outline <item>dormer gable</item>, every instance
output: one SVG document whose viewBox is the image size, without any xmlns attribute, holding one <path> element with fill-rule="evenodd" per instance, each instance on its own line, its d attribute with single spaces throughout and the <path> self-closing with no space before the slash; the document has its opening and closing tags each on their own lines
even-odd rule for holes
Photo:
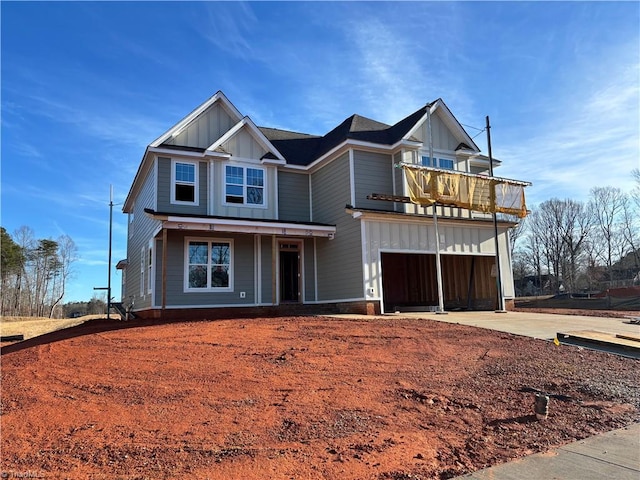
<svg viewBox="0 0 640 480">
<path fill-rule="evenodd" d="M 217 152 L 224 152 L 229 154 L 233 157 L 261 160 L 264 163 L 269 163 L 284 164 L 285 160 L 282 154 L 276 149 L 262 132 L 249 117 L 244 117 L 223 135 L 206 148 L 205 154 Z"/>
<path fill-rule="evenodd" d="M 429 137 L 428 124 L 430 115 L 430 119 L 432 130 L 431 139 L 435 149 L 451 151 L 458 151 L 463 144 L 464 149 L 474 153 L 480 153 L 479 148 L 451 112 L 442 99 L 438 99 L 424 107 L 407 118 L 417 119 L 413 126 L 403 135 L 403 140 L 416 139 L 422 142 L 426 148 L 429 144 Z"/>
<path fill-rule="evenodd" d="M 157 147 L 161 145 L 169 145 L 205 149 L 219 139 L 235 125 L 242 120 L 242 115 L 220 90 L 150 144 L 150 147 Z"/>
</svg>

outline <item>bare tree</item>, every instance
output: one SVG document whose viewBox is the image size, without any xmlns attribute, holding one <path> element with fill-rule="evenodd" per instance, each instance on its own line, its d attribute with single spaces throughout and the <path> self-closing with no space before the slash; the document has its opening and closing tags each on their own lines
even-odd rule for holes
<svg viewBox="0 0 640 480">
<path fill-rule="evenodd" d="M 66 284 L 72 273 L 72 268 L 73 264 L 77 259 L 77 248 L 73 240 L 68 235 L 63 235 L 57 239 L 57 261 L 58 263 L 54 278 L 54 285 L 52 289 L 52 299 L 49 313 L 49 317 L 52 318 L 55 309 L 64 297 L 66 289 Z"/>
<path fill-rule="evenodd" d="M 598 257 L 605 265 L 608 271 L 610 285 L 615 281 L 614 274 L 613 265 L 620 257 L 623 250 L 624 237 L 620 230 L 621 216 L 623 212 L 625 200 L 625 195 L 619 188 L 608 186 L 606 187 L 596 187 L 591 190 L 591 194 L 590 209 L 594 216 L 594 226 L 596 231 L 596 235 L 594 239 L 595 250 Z"/>
</svg>

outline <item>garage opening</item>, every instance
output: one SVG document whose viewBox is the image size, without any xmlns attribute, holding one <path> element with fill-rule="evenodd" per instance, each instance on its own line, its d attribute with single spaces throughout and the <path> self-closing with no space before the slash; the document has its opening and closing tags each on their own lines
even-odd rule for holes
<svg viewBox="0 0 640 480">
<path fill-rule="evenodd" d="M 435 254 L 384 253 L 381 256 L 384 310 L 388 312 L 393 311 L 426 311 L 435 310 L 438 305 L 438 292 Z M 462 310 L 495 310 L 497 306 L 497 292 L 495 274 L 491 275 L 496 259 L 492 256 L 462 255 L 451 255 L 441 254 L 441 260 L 443 283 L 444 309 L 449 311 Z"/>
</svg>

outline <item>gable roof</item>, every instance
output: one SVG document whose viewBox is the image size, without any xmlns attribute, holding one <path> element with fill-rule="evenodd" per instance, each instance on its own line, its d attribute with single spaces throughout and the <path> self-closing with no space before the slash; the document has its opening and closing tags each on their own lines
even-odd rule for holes
<svg viewBox="0 0 640 480">
<path fill-rule="evenodd" d="M 302 166 L 307 166 L 334 148 L 349 140 L 359 141 L 388 146 L 394 145 L 402 141 L 421 142 L 412 135 L 427 118 L 428 110 L 432 116 L 437 109 L 442 109 L 443 117 L 445 121 L 459 139 L 461 144 L 471 150 L 480 151 L 469 135 L 451 113 L 442 100 L 438 99 L 427 104 L 395 124 L 390 125 L 356 114 L 349 117 L 336 127 L 323 136 L 313 135 L 265 127 L 259 127 L 270 142 L 283 154 L 288 164 Z"/>
<path fill-rule="evenodd" d="M 219 102 L 224 106 L 236 123 L 242 119 L 242 115 L 228 99 L 221 90 L 200 105 L 172 127 L 155 140 L 148 146 L 153 147 L 157 147 L 163 144 L 171 138 L 176 136 L 185 128 L 194 121 L 211 106 Z"/>
<path fill-rule="evenodd" d="M 247 129 L 256 142 L 267 152 L 262 158 L 267 159 L 278 160 L 284 163 L 285 159 L 275 146 L 271 143 L 259 128 L 254 123 L 249 117 L 245 117 L 206 149 L 206 152 L 216 152 L 227 142 L 239 133 L 242 129 Z"/>
</svg>

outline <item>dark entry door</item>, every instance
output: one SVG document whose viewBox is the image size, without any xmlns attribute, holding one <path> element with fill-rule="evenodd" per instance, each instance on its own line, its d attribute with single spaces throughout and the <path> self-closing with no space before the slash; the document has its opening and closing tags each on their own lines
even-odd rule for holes
<svg viewBox="0 0 640 480">
<path fill-rule="evenodd" d="M 300 302 L 300 254 L 297 248 L 294 251 L 291 245 L 288 249 L 282 248 L 286 246 L 281 244 L 280 257 L 280 301 L 284 303 Z"/>
</svg>

